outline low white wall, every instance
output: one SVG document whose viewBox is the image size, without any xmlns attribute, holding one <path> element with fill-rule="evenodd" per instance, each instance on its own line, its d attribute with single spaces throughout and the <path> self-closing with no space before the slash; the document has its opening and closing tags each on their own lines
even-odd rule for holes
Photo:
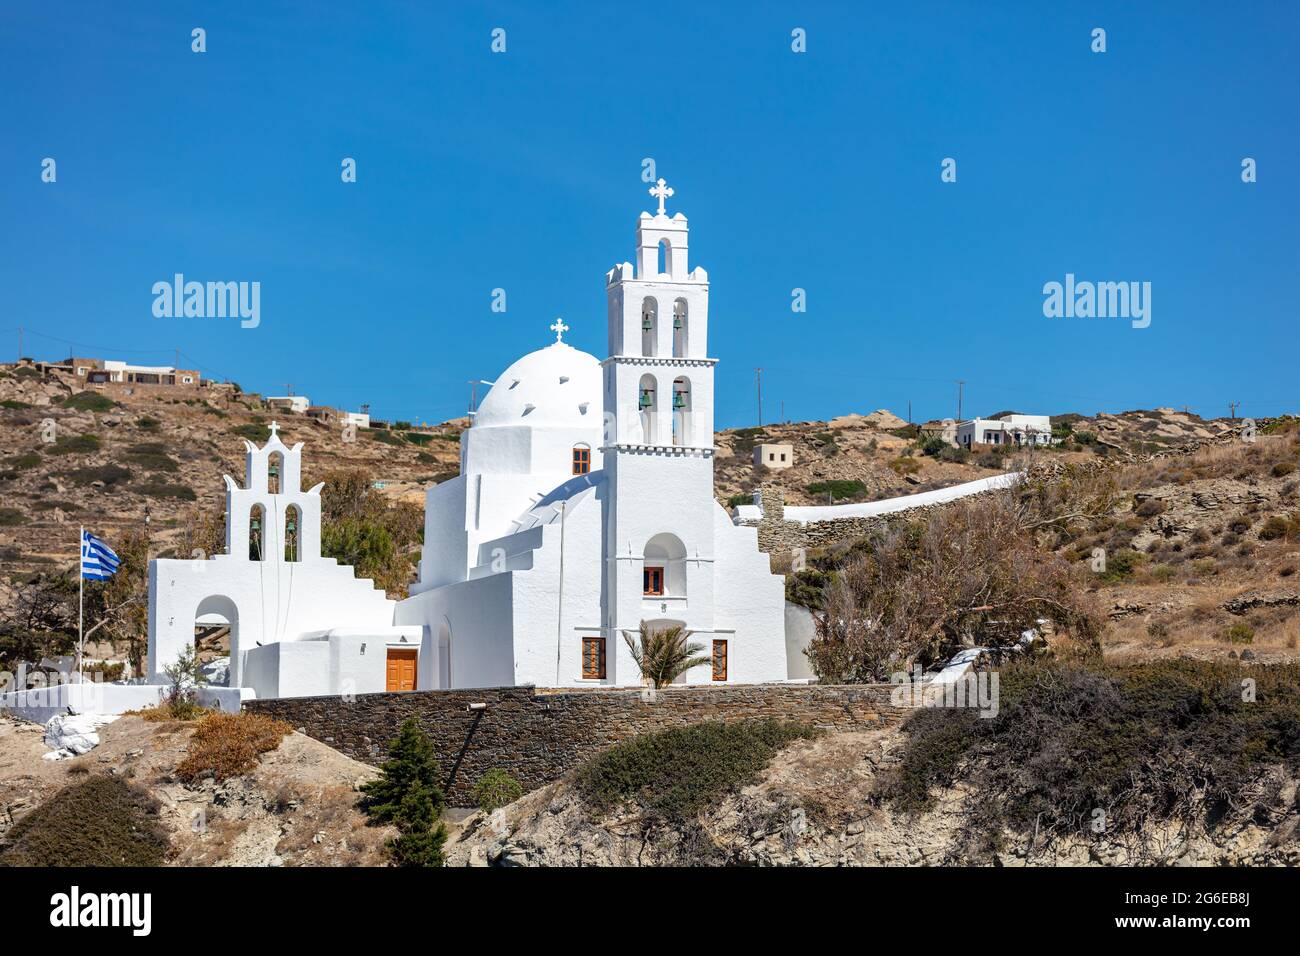
<svg viewBox="0 0 1300 956">
<path fill-rule="evenodd" d="M 119 715 L 128 711 L 144 709 L 158 705 L 167 695 L 171 686 L 160 684 L 124 684 L 87 682 L 80 684 L 62 684 L 46 688 L 0 694 L 0 710 L 31 721 L 43 723 L 53 716 L 67 713 L 69 708 L 77 714 Z M 247 689 L 216 687 L 198 687 L 197 698 L 200 706 L 238 713 L 242 700 L 254 697 L 253 693 Z"/>
<path fill-rule="evenodd" d="M 1011 487 L 1023 478 L 1023 472 L 1011 472 L 940 489 L 878 501 L 824 506 L 785 506 L 784 519 L 789 522 L 805 524 L 855 517 L 871 517 L 944 503 L 996 489 Z M 735 508 L 735 522 L 756 522 L 762 518 L 762 510 L 756 505 L 741 505 Z"/>
</svg>

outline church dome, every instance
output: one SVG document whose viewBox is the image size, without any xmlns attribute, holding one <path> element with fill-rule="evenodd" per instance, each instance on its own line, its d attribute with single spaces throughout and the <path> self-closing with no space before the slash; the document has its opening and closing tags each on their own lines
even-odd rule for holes
<svg viewBox="0 0 1300 956">
<path fill-rule="evenodd" d="M 523 426 L 553 428 L 601 428 L 603 385 L 601 367 L 596 357 L 562 342 L 557 342 L 521 357 L 502 373 L 479 405 L 472 427 Z"/>
</svg>

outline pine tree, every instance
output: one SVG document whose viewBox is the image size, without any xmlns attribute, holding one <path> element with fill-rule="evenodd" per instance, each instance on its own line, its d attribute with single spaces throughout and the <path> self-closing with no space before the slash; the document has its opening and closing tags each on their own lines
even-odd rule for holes
<svg viewBox="0 0 1300 956">
<path fill-rule="evenodd" d="M 413 718 L 407 718 L 389 751 L 389 759 L 380 767 L 381 777 L 361 787 L 365 796 L 360 805 L 374 823 L 388 823 L 396 826 L 401 836 L 389 841 L 388 848 L 399 866 L 442 866 L 446 831 L 440 820 L 445 803 L 444 794 L 437 781 L 440 775 L 432 744 Z"/>
</svg>

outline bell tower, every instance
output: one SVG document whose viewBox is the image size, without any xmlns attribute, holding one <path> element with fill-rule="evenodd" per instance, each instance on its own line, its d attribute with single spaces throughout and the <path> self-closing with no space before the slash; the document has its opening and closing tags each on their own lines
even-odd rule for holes
<svg viewBox="0 0 1300 956">
<path fill-rule="evenodd" d="M 688 221 L 682 213 L 667 216 L 664 201 L 674 193 L 661 178 L 648 192 L 658 200 L 658 214 L 640 213 L 636 233 L 636 267 L 625 261 L 606 274 L 609 334 L 609 358 L 605 362 L 606 444 L 614 448 L 658 447 L 682 454 L 692 451 L 713 455 L 713 367 L 717 360 L 708 358 L 708 275 L 701 266 L 688 271 Z"/>
<path fill-rule="evenodd" d="M 605 418 L 603 460 L 609 488 L 606 510 L 604 634 L 614 683 L 637 684 L 637 670 L 622 636 L 646 622 L 657 628 L 679 624 L 702 635 L 713 629 L 713 589 L 714 525 L 721 511 L 713 496 L 713 392 L 715 359 L 708 357 L 708 275 L 702 267 L 689 268 L 689 223 L 681 212 L 668 216 L 664 203 L 675 193 L 661 178 L 648 192 L 658 203 L 657 213 L 641 212 L 636 228 L 636 265 L 625 261 L 606 273 L 609 351 L 603 365 Z"/>
</svg>

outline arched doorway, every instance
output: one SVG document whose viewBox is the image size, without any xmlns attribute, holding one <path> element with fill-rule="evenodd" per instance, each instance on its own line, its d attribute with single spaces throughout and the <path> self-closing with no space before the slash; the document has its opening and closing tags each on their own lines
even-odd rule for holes
<svg viewBox="0 0 1300 956">
<path fill-rule="evenodd" d="M 204 663 L 229 657 L 229 664 L 225 680 L 218 675 L 209 678 L 209 683 L 214 685 L 239 686 L 240 671 L 239 662 L 239 617 L 237 605 L 229 597 L 222 595 L 212 595 L 199 602 L 194 612 L 194 644 L 196 652 Z"/>
</svg>

